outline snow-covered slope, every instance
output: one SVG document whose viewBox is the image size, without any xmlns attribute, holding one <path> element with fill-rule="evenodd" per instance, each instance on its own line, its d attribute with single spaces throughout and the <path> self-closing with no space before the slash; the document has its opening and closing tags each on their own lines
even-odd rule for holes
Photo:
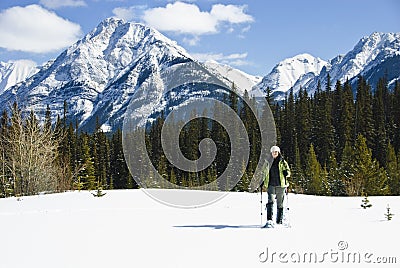
<svg viewBox="0 0 400 268">
<path fill-rule="evenodd" d="M 93 129 L 97 118 L 105 130 L 112 130 L 121 125 L 122 116 L 130 99 L 136 88 L 152 74 L 159 72 L 164 68 L 176 64 L 192 60 L 185 50 L 155 30 L 141 24 L 130 23 L 114 18 L 108 18 L 102 22 L 82 39 L 67 49 L 55 60 L 50 62 L 35 75 L 28 79 L 20 86 L 12 88 L 3 94 L 0 100 L 3 105 L 17 98 L 25 110 L 34 110 L 41 116 L 49 104 L 55 118 L 57 114 L 62 114 L 64 100 L 67 101 L 69 119 L 73 121 L 77 120 L 81 126 L 89 130 Z"/>
<path fill-rule="evenodd" d="M 325 66 L 329 63 L 321 59 L 313 56 L 309 54 L 301 54 L 290 58 L 286 59 L 277 64 L 272 70 L 269 74 L 267 74 L 257 86 L 259 88 L 265 91 L 269 87 L 275 96 L 284 95 L 290 88 L 294 86 L 297 81 L 301 80 L 305 83 L 314 77 L 318 75 L 324 66 Z"/>
<path fill-rule="evenodd" d="M 396 267 L 400 261 L 400 254 L 396 246 L 400 238 L 398 228 L 400 221 L 400 197 L 378 196 L 369 197 L 372 208 L 361 209 L 362 197 L 324 197 L 289 194 L 290 217 L 292 228 L 260 229 L 260 193 L 230 193 L 221 200 L 211 205 L 196 209 L 183 209 L 168 207 L 153 200 L 141 190 L 111 190 L 102 198 L 94 197 L 87 191 L 25 197 L 0 199 L 0 227 L 2 231 L 2 239 L 0 244 L 1 266 L 9 268 L 32 267 L 48 268 L 113 267 L 231 267 L 314 267 Z M 195 191 L 174 190 L 177 196 L 195 194 Z M 387 204 L 394 215 L 391 221 L 385 219 Z M 264 206 L 266 201 L 266 195 L 262 195 Z"/>
<path fill-rule="evenodd" d="M 363 75 L 374 88 L 379 78 L 386 76 L 388 80 L 389 86 L 393 86 L 395 81 L 400 79 L 400 33 L 382 33 L 374 32 L 369 36 L 363 37 L 355 46 L 351 51 L 344 55 L 340 55 L 332 59 L 328 62 L 313 57 L 306 54 L 302 54 L 283 61 L 274 67 L 272 71 L 264 77 L 261 83 L 256 86 L 265 91 L 268 87 L 272 90 L 273 96 L 278 100 L 284 98 L 286 92 L 292 87 L 295 94 L 301 87 L 307 90 L 311 95 L 315 92 L 319 80 L 322 89 L 326 88 L 328 72 L 333 85 L 339 80 L 342 84 L 348 79 L 354 84 L 358 75 Z"/>
<path fill-rule="evenodd" d="M 231 67 L 225 64 L 221 64 L 215 61 L 209 61 L 203 62 L 207 69 L 211 71 L 215 75 L 218 77 L 228 85 L 232 85 L 234 83 L 239 93 L 243 94 L 246 89 L 249 93 L 253 87 L 261 81 L 262 77 L 258 76 L 254 76 L 246 73 L 242 71 Z"/>
<path fill-rule="evenodd" d="M 77 121 L 83 130 L 93 131 L 98 121 L 104 131 L 113 131 L 122 126 L 123 118 L 128 105 L 133 95 L 143 85 L 150 83 L 156 83 L 145 92 L 147 100 L 145 110 L 152 112 L 167 108 L 178 103 L 177 96 L 186 101 L 190 101 L 191 95 L 200 98 L 212 93 L 209 89 L 195 88 L 187 94 L 182 92 L 173 92 L 174 97 L 163 90 L 164 82 L 161 78 L 167 72 L 175 70 L 180 66 L 186 63 L 194 62 L 193 58 L 181 47 L 154 29 L 138 23 L 130 23 L 114 18 L 108 18 L 102 22 L 92 31 L 83 38 L 67 49 L 54 60 L 49 62 L 37 73 L 24 82 L 5 91 L 0 97 L 0 105 L 5 105 L 17 99 L 24 112 L 33 110 L 38 114 L 39 118 L 43 118 L 47 105 L 51 110 L 54 119 L 59 115 L 63 116 L 64 102 L 67 101 L 69 121 L 73 122 Z M 250 89 L 257 82 L 256 78 L 229 67 L 215 64 L 209 64 L 204 66 L 198 66 L 196 71 L 202 73 L 194 75 L 201 79 L 201 75 L 211 76 L 229 86 L 234 82 L 237 86 L 240 93 Z"/>
<path fill-rule="evenodd" d="M 30 60 L 19 60 L 15 61 L 10 61 L 6 63 L 4 62 L 0 62 L 0 95 L 5 91 L 11 87 L 23 81 L 34 74 L 39 70 L 36 65 L 36 63 Z"/>
<path fill-rule="evenodd" d="M 351 80 L 356 78 L 359 75 L 365 76 L 368 82 L 375 88 L 378 79 L 386 75 L 390 84 L 392 84 L 394 80 L 400 79 L 400 70 L 399 66 L 400 58 L 400 33 L 382 33 L 374 32 L 369 36 L 363 37 L 355 46 L 352 50 L 343 56 L 339 56 L 332 60 L 330 66 L 322 70 L 319 77 L 317 77 L 311 81 L 306 86 L 308 91 L 313 92 L 317 86 L 318 80 L 320 80 L 322 89 L 326 87 L 327 79 L 328 72 L 334 85 L 338 79 L 343 84 L 347 79 Z"/>
<path fill-rule="evenodd" d="M 102 22 L 82 39 L 67 49 L 54 60 L 48 62 L 38 70 L 31 62 L 0 63 L 0 107 L 6 107 L 16 99 L 25 112 L 33 110 L 43 119 L 47 105 L 52 111 L 53 118 L 63 114 L 64 100 L 68 103 L 68 117 L 71 122 L 79 122 L 82 129 L 90 131 L 94 129 L 97 119 L 104 131 L 112 131 L 121 126 L 126 109 L 134 93 L 151 79 L 156 82 L 167 69 L 194 62 L 193 58 L 180 46 L 157 31 L 142 24 L 130 23 L 114 18 L 108 18 Z M 374 33 L 370 36 L 362 38 L 354 48 L 345 55 L 339 55 L 328 62 L 308 54 L 303 54 L 284 60 L 275 66 L 271 72 L 261 79 L 233 68 L 213 62 L 206 62 L 201 72 L 208 76 L 213 76 L 230 88 L 233 82 L 241 94 L 246 89 L 251 94 L 256 91 L 265 92 L 268 87 L 272 90 L 272 97 L 280 101 L 289 89 L 293 88 L 295 93 L 303 86 L 311 95 L 315 90 L 319 80 L 324 90 L 328 71 L 333 84 L 339 79 L 342 83 L 348 78 L 354 86 L 358 74 L 364 75 L 373 87 L 377 80 L 385 75 L 388 79 L 389 86 L 393 86 L 394 82 L 400 78 L 400 33 Z M 147 95 L 149 106 L 147 110 L 163 109 L 171 105 L 178 105 L 179 101 L 189 101 L 192 95 L 201 98 L 210 93 L 211 87 L 205 90 L 200 88 L 188 95 L 184 89 L 173 92 L 168 96 L 157 86 Z M 173 97 L 180 96 L 180 100 Z"/>
</svg>

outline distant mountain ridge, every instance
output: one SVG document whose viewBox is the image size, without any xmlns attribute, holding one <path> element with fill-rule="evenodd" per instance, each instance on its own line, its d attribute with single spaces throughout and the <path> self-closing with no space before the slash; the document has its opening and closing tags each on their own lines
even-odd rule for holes
<svg viewBox="0 0 400 268">
<path fill-rule="evenodd" d="M 28 60 L 16 60 L 18 61 L 0 62 L 0 95 L 5 91 L 15 85 L 23 81 L 27 78 L 38 72 L 38 69 L 35 62 Z"/>
<path fill-rule="evenodd" d="M 218 77 L 228 85 L 232 85 L 232 82 L 237 88 L 239 93 L 243 94 L 244 90 L 251 91 L 253 87 L 261 81 L 262 77 L 250 75 L 244 72 L 224 64 L 221 64 L 215 61 L 207 61 L 203 63 L 207 69 Z"/>
<path fill-rule="evenodd" d="M 323 67 L 319 71 L 306 71 L 309 64 L 304 64 L 303 69 L 299 68 L 295 70 L 297 75 L 285 80 L 281 77 L 287 77 L 292 71 L 292 65 L 286 63 L 301 59 L 301 55 L 285 60 L 275 66 L 271 72 L 263 78 L 262 82 L 256 86 L 265 91 L 269 86 L 275 99 L 283 99 L 287 91 L 293 88 L 293 92 L 297 93 L 301 87 L 306 90 L 310 94 L 314 94 L 319 81 L 322 89 L 325 89 L 327 82 L 327 76 L 329 72 L 332 84 L 339 80 L 343 84 L 348 78 L 354 86 L 358 75 L 364 76 L 367 81 L 374 87 L 379 78 L 386 76 L 387 78 L 389 87 L 393 87 L 395 81 L 400 79 L 400 33 L 382 33 L 374 32 L 369 36 L 363 37 L 355 46 L 351 51 L 344 55 L 340 55 L 327 62 L 321 60 L 318 65 L 313 66 Z M 315 58 L 309 55 L 309 59 L 315 59 Z M 282 80 L 287 82 L 283 84 Z"/>
<path fill-rule="evenodd" d="M 29 61 L 14 63 L 0 63 L 0 106 L 6 107 L 16 100 L 25 112 L 33 110 L 42 118 L 48 105 L 54 118 L 63 115 L 63 104 L 66 100 L 68 107 L 68 117 L 71 122 L 78 122 L 83 130 L 93 131 L 97 120 L 104 131 L 112 131 L 121 126 L 125 112 L 131 98 L 137 89 L 151 77 L 158 77 L 168 68 L 190 62 L 195 62 L 194 58 L 175 42 L 169 39 L 157 31 L 142 24 L 126 22 L 120 19 L 107 18 L 83 38 L 60 54 L 56 59 L 48 62 L 39 68 Z M 344 55 L 340 55 L 329 61 L 326 61 L 308 54 L 300 54 L 284 60 L 276 65 L 269 74 L 263 77 L 252 76 L 231 67 L 214 62 L 203 62 L 204 69 L 229 87 L 234 85 L 239 94 L 243 94 L 246 89 L 251 94 L 257 90 L 265 91 L 269 88 L 275 100 L 282 100 L 292 87 L 295 94 L 302 87 L 312 94 L 315 90 L 319 81 L 324 90 L 328 72 L 332 82 L 350 80 L 354 85 L 358 75 L 363 75 L 371 85 L 375 86 L 376 80 L 385 75 L 391 87 L 400 77 L 400 33 L 374 33 L 362 38 L 351 51 Z M 153 105 L 161 109 L 173 104 L 173 99 L 154 89 L 147 97 L 152 98 Z M 204 97 L 208 94 L 200 91 L 195 94 L 198 98 Z"/>
</svg>

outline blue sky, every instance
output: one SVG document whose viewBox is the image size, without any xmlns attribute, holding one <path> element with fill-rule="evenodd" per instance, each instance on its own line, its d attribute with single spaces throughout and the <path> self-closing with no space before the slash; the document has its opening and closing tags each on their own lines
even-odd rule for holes
<svg viewBox="0 0 400 268">
<path fill-rule="evenodd" d="M 131 21 L 142 22 L 154 27 L 170 38 L 175 40 L 191 54 L 200 59 L 213 59 L 232 66 L 254 75 L 266 75 L 281 60 L 302 53 L 308 53 L 326 60 L 347 52 L 363 37 L 375 32 L 400 32 L 400 0 L 333 0 L 329 1 L 313 0 L 290 0 L 268 1 L 262 0 L 200 0 L 178 1 L 155 0 L 151 1 L 137 0 L 0 0 L 0 61 L 23 59 L 31 59 L 40 65 L 60 54 L 64 49 L 89 32 L 107 17 L 116 16 Z"/>
</svg>

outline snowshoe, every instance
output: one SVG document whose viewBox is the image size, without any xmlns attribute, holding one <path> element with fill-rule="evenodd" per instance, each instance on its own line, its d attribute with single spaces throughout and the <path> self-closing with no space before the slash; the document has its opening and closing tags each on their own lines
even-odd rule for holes
<svg viewBox="0 0 400 268">
<path fill-rule="evenodd" d="M 268 220 L 264 226 L 261 228 L 274 228 L 275 225 L 273 221 L 272 220 Z"/>
</svg>

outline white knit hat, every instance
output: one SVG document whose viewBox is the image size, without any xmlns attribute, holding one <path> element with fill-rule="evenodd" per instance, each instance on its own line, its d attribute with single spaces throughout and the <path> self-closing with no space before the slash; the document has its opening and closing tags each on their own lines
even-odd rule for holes
<svg viewBox="0 0 400 268">
<path fill-rule="evenodd" d="M 270 153 L 277 151 L 279 154 L 281 152 L 279 147 L 277 146 L 272 146 L 270 150 L 272 152 Z"/>
</svg>

